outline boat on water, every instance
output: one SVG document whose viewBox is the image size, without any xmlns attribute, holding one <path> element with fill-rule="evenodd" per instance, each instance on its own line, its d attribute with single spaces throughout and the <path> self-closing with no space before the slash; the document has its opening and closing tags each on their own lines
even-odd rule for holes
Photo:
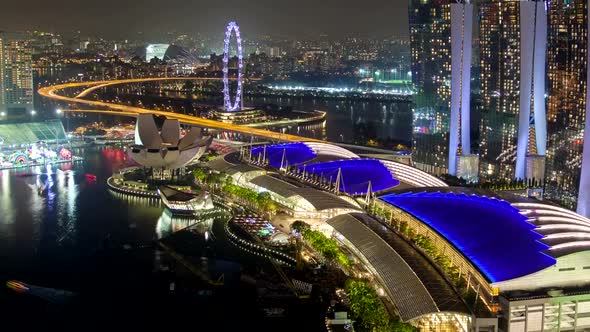
<svg viewBox="0 0 590 332">
<path fill-rule="evenodd" d="M 213 209 L 214 207 L 211 196 L 205 190 L 198 194 L 196 194 L 179 190 L 170 186 L 159 186 L 158 192 L 162 200 L 168 209 L 174 214 L 191 216 Z"/>
</svg>

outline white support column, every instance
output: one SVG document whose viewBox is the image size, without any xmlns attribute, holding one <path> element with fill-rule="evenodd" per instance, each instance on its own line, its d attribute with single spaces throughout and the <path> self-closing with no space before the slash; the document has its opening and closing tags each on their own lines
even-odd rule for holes
<svg viewBox="0 0 590 332">
<path fill-rule="evenodd" d="M 534 80 L 533 104 L 537 149 L 537 155 L 541 156 L 545 156 L 546 152 L 546 144 L 547 136 L 546 127 L 547 125 L 545 95 L 546 61 L 547 25 L 546 2 L 540 1 L 536 3 L 536 12 L 535 31 L 533 80 Z"/>
<path fill-rule="evenodd" d="M 471 4 L 467 3 L 451 3 L 451 110 L 449 128 L 449 152 L 448 173 L 452 175 L 456 175 L 457 165 L 457 155 L 459 143 L 460 117 L 465 112 L 469 113 L 469 100 L 470 82 L 463 79 L 470 79 L 471 51 L 472 20 L 473 9 Z M 467 100 L 463 100 L 465 92 L 467 90 Z M 466 110 L 462 108 L 465 102 L 467 106 Z M 467 131 L 469 131 L 469 126 L 466 127 Z M 466 120 L 469 121 L 469 115 Z"/>
<path fill-rule="evenodd" d="M 461 99 L 461 137 L 462 155 L 468 155 L 471 153 L 470 148 L 470 98 L 471 88 L 470 84 L 471 80 L 472 39 L 473 23 L 473 4 L 469 3 L 464 3 L 463 36 L 462 68 Z"/>
<path fill-rule="evenodd" d="M 590 218 L 590 138 L 588 134 L 590 133 L 590 103 L 588 102 L 590 99 L 590 82 L 587 81 L 586 106 L 584 137 L 584 142 L 582 160 L 581 172 L 577 205 L 577 213 Z M 590 38 L 588 43 L 587 62 L 590 64 Z M 590 65 L 587 68 L 587 79 L 590 78 Z M 590 20 L 588 20 L 588 31 L 590 31 Z M 588 14 L 590 18 L 590 6 L 588 6 Z"/>
<path fill-rule="evenodd" d="M 531 105 L 532 80 L 533 68 L 533 57 L 535 30 L 535 2 L 529 1 L 521 1 L 520 3 L 520 100 L 518 128 L 517 155 L 515 169 L 515 179 L 525 179 L 526 158 L 528 143 L 528 136 Z"/>
</svg>

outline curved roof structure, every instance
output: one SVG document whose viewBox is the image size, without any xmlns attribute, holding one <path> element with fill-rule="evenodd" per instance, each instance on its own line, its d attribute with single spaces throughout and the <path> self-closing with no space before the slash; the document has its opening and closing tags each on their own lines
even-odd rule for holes
<svg viewBox="0 0 590 332">
<path fill-rule="evenodd" d="M 555 264 L 556 260 L 545 252 L 551 247 L 542 242 L 543 235 L 536 231 L 536 226 L 529 222 L 529 218 L 521 213 L 519 209 L 506 201 L 490 197 L 450 192 L 446 193 L 434 192 L 409 193 L 393 194 L 380 197 L 384 201 L 390 203 L 411 214 L 429 226 L 444 237 L 457 248 L 492 282 L 498 282 L 521 277 L 539 271 Z"/>
<path fill-rule="evenodd" d="M 449 187 L 445 182 L 438 178 L 414 167 L 402 163 L 386 160 L 380 160 L 394 175 L 398 179 L 402 182 L 406 183 L 414 187 Z"/>
<path fill-rule="evenodd" d="M 300 142 L 295 143 L 288 143 L 265 146 L 259 146 L 251 149 L 251 154 L 254 159 L 260 158 L 258 155 L 265 156 L 268 161 L 270 166 L 277 168 L 288 166 L 297 165 L 311 160 L 317 157 L 317 155 L 314 150 L 304 143 Z"/>
<path fill-rule="evenodd" d="M 154 57 L 164 61 L 174 61 L 187 62 L 191 63 L 197 61 L 197 57 L 195 55 L 191 54 L 189 50 L 183 47 L 177 45 L 163 44 L 149 44 L 144 47 L 139 48 L 135 50 L 134 55 L 144 59 L 146 62 L 150 62 Z"/>
<path fill-rule="evenodd" d="M 398 185 L 400 181 L 412 187 L 449 187 L 445 182 L 425 172 L 411 166 L 401 163 L 387 160 L 375 159 L 362 159 L 356 154 L 346 149 L 336 145 L 318 142 L 297 142 L 254 147 L 251 151 L 252 156 L 255 160 L 264 156 L 268 161 L 270 166 L 277 168 L 306 165 L 306 170 L 309 171 L 317 165 L 324 164 L 329 168 L 334 164 L 330 162 L 340 163 L 344 168 L 348 165 L 355 165 L 372 164 L 374 167 L 363 166 L 353 178 L 360 177 L 358 183 L 349 183 L 354 188 L 343 188 L 347 192 L 353 194 L 362 194 L 366 193 L 369 179 L 371 180 L 372 190 L 378 192 Z M 363 173 L 376 171 L 370 176 Z M 324 173 L 324 177 L 329 181 L 329 176 Z M 331 181 L 335 182 L 335 173 Z M 362 161 L 372 160 L 367 163 Z M 344 182 L 344 187 L 348 184 Z"/>
<path fill-rule="evenodd" d="M 543 235 L 542 242 L 549 246 L 549 249 L 545 252 L 555 258 L 577 252 L 590 250 L 590 219 L 582 216 L 574 212 L 560 207 L 534 202 L 519 202 L 511 204 L 519 209 L 522 214 L 529 218 L 528 221 L 538 227 L 534 231 Z"/>
<path fill-rule="evenodd" d="M 13 123 L 14 124 L 0 124 L 0 146 L 18 145 L 25 144 L 31 144 L 43 141 L 66 140 L 67 138 L 64 128 L 60 120 L 50 120 L 43 122 Z"/>
<path fill-rule="evenodd" d="M 211 160 L 207 164 L 207 166 L 216 171 L 221 172 L 225 172 L 230 175 L 233 175 L 239 173 L 259 173 L 264 174 L 264 169 L 248 164 L 239 163 L 238 160 L 239 156 L 239 152 L 231 152 L 221 157 Z"/>
<path fill-rule="evenodd" d="M 327 192 L 310 188 L 306 188 L 303 187 L 294 189 L 295 192 L 313 205 L 315 209 L 319 211 L 331 209 L 338 209 L 361 210 L 358 206 L 353 205 L 352 203 L 341 198 L 334 194 Z"/>
<path fill-rule="evenodd" d="M 399 185 L 399 180 L 397 180 L 391 172 L 381 161 L 374 159 L 345 159 L 319 163 L 306 164 L 305 166 L 299 166 L 299 169 L 322 177 L 332 183 L 336 183 L 339 170 L 341 170 L 340 186 L 340 190 L 355 195 L 366 194 L 370 183 L 372 192 L 377 192 L 389 189 Z"/>
<path fill-rule="evenodd" d="M 294 185 L 269 175 L 260 175 L 250 180 L 249 182 L 259 187 L 265 188 L 267 190 L 275 193 L 283 197 L 292 199 L 297 198 L 302 199 L 309 203 L 309 206 L 318 211 L 334 209 L 360 210 L 360 208 L 345 200 L 333 194 L 311 188 L 306 188 L 298 187 Z"/>
<path fill-rule="evenodd" d="M 366 214 L 356 213 L 350 213 L 331 218 L 327 222 L 354 247 L 353 251 L 373 269 L 393 301 L 402 320 L 407 322 L 425 315 L 442 312 L 449 312 L 470 315 L 469 310 L 447 282 L 422 256 L 416 254 L 414 249 L 400 248 L 400 245 L 410 247 L 407 243 L 399 238 L 392 232 L 382 231 L 383 226 Z M 376 229 L 395 237 L 390 239 L 374 230 Z"/>
<path fill-rule="evenodd" d="M 323 143 L 317 142 L 305 142 L 305 144 L 313 150 L 318 155 L 328 156 L 332 156 L 336 157 L 340 159 L 347 158 L 347 159 L 360 158 L 358 155 L 348 150 L 336 145 L 332 144 Z"/>
<path fill-rule="evenodd" d="M 308 162 L 310 162 L 319 157 L 324 160 L 341 159 L 345 159 L 360 158 L 355 153 L 335 145 L 331 144 L 315 142 L 297 142 L 295 143 L 289 143 L 277 144 L 252 148 L 251 152 L 252 156 L 255 160 L 259 158 L 266 157 L 270 166 L 277 168 L 299 165 Z"/>
<path fill-rule="evenodd" d="M 403 259 L 390 247 L 367 227 L 348 214 L 344 214 L 328 220 L 327 223 L 354 245 L 354 246 L 377 272 L 381 278 L 392 298 L 399 301 L 396 306 L 403 321 L 407 321 L 420 316 L 439 311 L 433 299 L 423 284 Z"/>
</svg>

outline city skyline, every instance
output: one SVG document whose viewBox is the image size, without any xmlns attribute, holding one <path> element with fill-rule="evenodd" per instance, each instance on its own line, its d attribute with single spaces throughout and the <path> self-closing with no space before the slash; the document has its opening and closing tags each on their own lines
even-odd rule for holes
<svg viewBox="0 0 590 332">
<path fill-rule="evenodd" d="M 135 330 L 153 327 L 153 317 L 172 317 L 163 322 L 170 330 L 178 322 L 214 324 L 215 330 L 405 332 L 590 332 L 590 139 L 584 136 L 590 132 L 590 0 L 401 0 L 272 2 L 268 0 L 209 2 L 202 1 L 84 2 L 33 0 L 0 6 L 0 253 L 0 285 L 0 311 L 27 332 L 40 322 L 44 328 L 83 328 L 90 322 L 107 322 L 111 329 L 129 321 Z"/>
<path fill-rule="evenodd" d="M 31 2 L 12 2 L 5 4 L 0 12 L 0 30 L 15 31 L 39 30 L 60 33 L 70 33 L 74 31 L 80 31 L 85 34 L 109 38 L 127 39 L 139 34 L 160 38 L 171 30 L 180 33 L 215 35 L 218 31 L 217 27 L 230 20 L 236 20 L 249 36 L 266 34 L 300 38 L 314 38 L 321 34 L 337 39 L 349 36 L 375 37 L 379 38 L 393 35 L 408 36 L 407 5 L 406 1 L 393 1 L 371 0 L 360 3 L 349 1 L 330 1 L 316 2 L 308 0 L 293 2 L 276 2 L 265 0 L 260 0 L 245 2 L 236 1 L 224 2 L 223 5 L 201 1 L 186 2 L 178 0 L 167 1 L 165 5 L 151 0 L 143 2 L 141 6 L 109 0 L 82 5 L 74 0 L 59 0 L 51 3 L 35 0 Z M 29 20 L 22 20 L 25 15 Z"/>
</svg>

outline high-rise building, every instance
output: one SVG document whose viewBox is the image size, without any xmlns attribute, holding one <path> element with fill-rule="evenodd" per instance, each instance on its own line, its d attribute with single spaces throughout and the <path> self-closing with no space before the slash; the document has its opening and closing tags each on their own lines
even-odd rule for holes
<svg viewBox="0 0 590 332">
<path fill-rule="evenodd" d="M 471 105 L 470 101 L 471 91 L 471 79 L 473 16 L 474 6 L 468 1 L 451 3 L 451 56 L 452 60 L 451 75 L 451 107 L 449 141 L 449 154 L 448 173 L 472 182 L 478 182 L 478 156 L 471 154 L 470 132 Z"/>
<path fill-rule="evenodd" d="M 587 0 L 574 0 L 570 1 L 553 1 L 548 3 L 547 92 L 547 151 L 545 197 L 557 201 L 562 205 L 570 209 L 576 209 L 582 159 L 586 98 L 587 29 Z"/>
<path fill-rule="evenodd" d="M 28 40 L 21 35 L 9 33 L 0 32 L 0 116 L 0 120 L 6 118 L 12 118 L 25 116 L 29 111 L 33 109 L 33 86 L 32 63 L 32 49 Z"/>
<path fill-rule="evenodd" d="M 520 66 L 520 51 L 519 10 L 518 2 L 501 2 L 490 0 L 480 1 L 479 7 L 480 19 L 480 86 L 481 102 L 479 111 L 481 116 L 480 127 L 480 177 L 487 178 L 512 178 L 514 174 L 514 165 L 516 153 L 517 129 L 519 102 L 518 94 Z"/>
<path fill-rule="evenodd" d="M 521 1 L 481 0 L 479 13 L 480 21 L 479 47 L 480 51 L 480 91 L 481 97 L 480 110 L 480 177 L 495 180 L 510 180 L 516 178 L 542 177 L 544 173 L 545 139 L 545 65 L 546 21 L 545 4 L 541 1 Z"/>
<path fill-rule="evenodd" d="M 520 57 L 519 118 L 518 141 L 515 168 L 515 179 L 528 179 L 543 180 L 545 175 L 545 160 L 547 135 L 546 130 L 546 103 L 545 99 L 546 89 L 546 54 L 547 32 L 547 22 L 546 3 L 542 0 L 537 1 L 526 1 L 520 2 L 520 27 L 521 53 Z"/>
<path fill-rule="evenodd" d="M 419 0 L 409 0 L 409 18 L 412 76 L 412 81 L 416 91 L 413 108 L 413 145 L 412 158 L 416 167 L 434 174 L 443 174 L 448 172 L 449 131 L 451 84 L 451 20 L 450 5 L 448 0 L 431 1 Z"/>
<path fill-rule="evenodd" d="M 583 142 L 582 162 L 581 165 L 579 187 L 577 203 L 577 211 L 578 213 L 587 217 L 590 216 L 590 139 L 586 139 L 584 134 L 581 138 Z M 587 42 L 586 61 L 586 101 L 590 100 L 590 85 L 588 81 L 590 78 L 590 39 L 587 32 L 590 31 L 590 20 L 587 19 L 590 17 L 590 7 L 588 5 L 586 15 L 586 31 L 583 35 L 585 36 Z M 586 134 L 590 133 L 590 103 L 586 102 L 584 125 L 584 133 Z"/>
</svg>

